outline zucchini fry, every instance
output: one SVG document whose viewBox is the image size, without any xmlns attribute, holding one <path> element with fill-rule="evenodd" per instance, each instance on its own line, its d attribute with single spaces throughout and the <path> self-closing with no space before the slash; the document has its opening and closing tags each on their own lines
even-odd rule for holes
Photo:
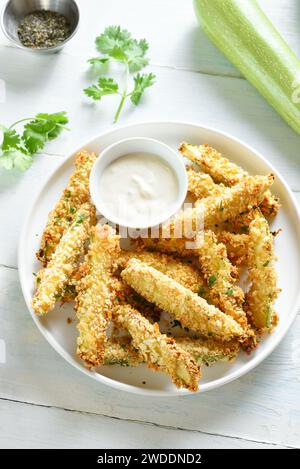
<svg viewBox="0 0 300 469">
<path fill-rule="evenodd" d="M 223 231 L 217 231 L 215 232 L 218 242 L 224 244 L 226 248 L 228 258 L 233 264 L 238 266 L 247 264 L 248 255 L 249 247 L 249 243 L 250 239 L 248 234 L 237 234 L 221 230 Z"/>
<path fill-rule="evenodd" d="M 235 341 L 227 343 L 218 342 L 212 339 L 207 339 L 203 338 L 195 339 L 182 337 L 174 339 L 177 345 L 191 355 L 199 367 L 202 365 L 210 366 L 218 362 L 231 362 L 236 358 L 240 350 L 239 343 Z M 126 366 L 130 366 L 134 367 L 144 363 L 143 355 L 132 345 L 132 340 L 127 337 L 107 339 L 104 356 L 104 365 L 108 366 L 113 365 Z"/>
<path fill-rule="evenodd" d="M 119 236 L 115 235 L 114 230 L 107 225 L 99 226 L 92 229 L 91 243 L 84 264 L 86 273 L 77 284 L 77 295 L 75 303 L 78 321 L 77 327 L 79 334 L 77 341 L 77 354 L 86 364 L 89 367 L 101 365 L 103 361 L 104 347 L 106 340 L 106 332 L 111 318 L 111 314 L 114 295 L 112 285 L 112 279 L 111 268 L 114 257 L 119 251 Z"/>
<path fill-rule="evenodd" d="M 71 277 L 76 268 L 79 257 L 83 252 L 84 248 L 84 244 L 89 235 L 92 206 L 87 203 L 82 206 L 78 211 L 72 223 L 61 239 L 47 267 L 41 270 L 37 277 L 38 286 L 32 302 L 33 309 L 37 315 L 41 316 L 47 313 L 53 309 L 57 300 L 63 297 L 65 288 L 68 284 Z"/>
<path fill-rule="evenodd" d="M 234 318 L 240 324 L 243 329 L 247 329 L 247 317 L 242 308 L 244 301 L 244 295 L 243 291 L 236 283 L 236 273 L 232 265 L 228 259 L 226 249 L 223 244 L 218 244 L 215 234 L 211 231 L 206 231 L 203 238 L 203 242 L 199 248 L 200 252 L 199 258 L 200 268 L 210 288 L 210 296 L 214 299 L 214 304 L 218 306 L 220 310 Z"/>
<path fill-rule="evenodd" d="M 198 391 L 198 382 L 200 378 L 200 370 L 190 354 L 186 352 L 177 345 L 175 341 L 160 332 L 157 324 L 153 325 L 136 310 L 127 305 L 117 307 L 114 311 L 114 318 L 118 324 L 128 330 L 132 337 L 133 346 L 138 349 L 141 355 L 151 369 L 167 373 L 177 387 L 183 387 L 191 391 Z"/>
<path fill-rule="evenodd" d="M 199 255 L 199 251 L 197 247 L 193 249 L 188 249 L 186 243 L 187 240 L 184 238 L 140 238 L 136 240 L 135 239 L 134 243 L 138 250 L 141 249 L 149 249 L 150 251 L 154 251 L 176 256 L 184 258 L 188 258 Z"/>
<path fill-rule="evenodd" d="M 196 293 L 203 287 L 205 287 L 205 282 L 199 271 L 191 265 L 174 258 L 160 253 L 143 251 L 139 252 L 127 251 L 122 251 L 116 263 L 124 268 L 130 259 L 135 258 L 145 263 L 172 278 L 185 287 Z"/>
<path fill-rule="evenodd" d="M 226 187 L 220 196 L 211 196 L 201 200 L 201 204 L 196 207 L 178 214 L 168 228 L 170 232 L 174 237 L 175 227 L 182 225 L 184 234 L 184 227 L 192 228 L 195 233 L 199 228 L 197 221 L 202 216 L 205 228 L 209 228 L 226 221 L 234 219 L 240 214 L 258 206 L 263 198 L 265 193 L 272 184 L 274 180 L 274 176 L 270 174 L 266 176 L 247 177 L 243 179 L 240 184 L 232 187 Z"/>
<path fill-rule="evenodd" d="M 202 298 L 161 272 L 136 259 L 133 259 L 128 262 L 127 266 L 121 273 L 123 280 L 145 298 L 176 318 L 183 326 L 209 337 L 213 335 L 217 338 L 226 341 L 230 340 L 235 337 L 244 339 L 244 332 L 240 325 L 232 318 L 228 316 Z"/>
<path fill-rule="evenodd" d="M 220 195 L 225 187 L 223 184 L 216 184 L 213 180 L 210 175 L 202 172 L 197 172 L 193 169 L 189 168 L 187 172 L 188 178 L 188 191 L 198 199 L 205 198 L 214 195 Z"/>
<path fill-rule="evenodd" d="M 226 343 L 219 342 L 213 339 L 208 339 L 204 338 L 194 339 L 187 337 L 181 337 L 175 339 L 177 344 L 186 351 L 191 354 L 198 365 L 205 364 L 207 367 L 218 362 L 230 362 L 234 360 L 239 353 L 240 349 L 240 345 L 237 341 L 225 342 Z"/>
<path fill-rule="evenodd" d="M 75 169 L 70 178 L 68 185 L 64 190 L 54 209 L 49 213 L 47 224 L 43 233 L 39 250 L 36 254 L 37 258 L 46 266 L 57 246 L 62 236 L 76 216 L 81 205 L 90 201 L 89 184 L 89 177 L 91 169 L 96 159 L 95 153 L 90 154 L 83 149 L 77 154 L 75 162 Z M 91 220 L 92 224 L 96 223 L 95 215 L 91 213 L 93 217 Z"/>
<path fill-rule="evenodd" d="M 249 279 L 252 283 L 249 291 L 246 295 L 246 303 L 247 311 L 254 326 L 262 332 L 270 331 L 277 319 L 273 308 L 273 304 L 280 291 L 277 287 L 277 276 L 274 267 L 275 256 L 274 253 L 274 241 L 273 236 L 270 232 L 268 223 L 259 210 L 257 210 L 253 221 L 251 222 L 249 232 L 250 241 L 249 246 Z"/>
<path fill-rule="evenodd" d="M 144 363 L 144 359 L 140 353 L 132 344 L 132 339 L 129 337 L 121 337 L 119 338 L 108 338 L 105 345 L 104 356 L 103 361 L 103 365 L 108 366 L 114 365 L 125 366 L 129 366 L 134 367 Z"/>
<path fill-rule="evenodd" d="M 180 146 L 179 150 L 182 154 L 193 162 L 196 163 L 218 183 L 222 183 L 229 186 L 232 186 L 240 183 L 242 179 L 249 176 L 249 174 L 237 165 L 231 162 L 226 158 L 221 155 L 218 151 L 208 145 L 195 146 L 183 142 Z M 278 199 L 272 195 L 270 191 L 267 191 L 260 205 L 262 212 L 266 217 L 275 217 L 277 214 L 280 207 L 280 204 Z"/>
</svg>

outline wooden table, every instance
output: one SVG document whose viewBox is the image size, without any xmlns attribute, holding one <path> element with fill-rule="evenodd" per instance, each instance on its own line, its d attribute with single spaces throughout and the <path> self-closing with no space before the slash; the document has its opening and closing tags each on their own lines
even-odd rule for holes
<svg viewBox="0 0 300 469">
<path fill-rule="evenodd" d="M 5 81 L 6 100 L 0 104 L 1 123 L 9 124 L 20 118 L 43 112 L 68 111 L 72 130 L 48 146 L 45 152 L 36 157 L 33 166 L 23 174 L 0 172 L 0 237 L 0 351 L 6 346 L 6 363 L 0 363 L 0 447 L 15 447 L 184 448 L 263 448 L 300 447 L 300 315 L 278 349 L 255 370 L 238 380 L 220 389 L 204 394 L 179 398 L 148 398 L 122 393 L 93 381 L 72 368 L 51 348 L 33 324 L 22 297 L 17 270 L 17 245 L 25 213 L 35 195 L 49 174 L 72 150 L 103 130 L 110 128 L 116 103 L 114 97 L 106 98 L 101 105 L 92 105 L 81 91 L 89 82 L 86 60 L 95 55 L 94 39 L 107 25 L 118 24 L 127 28 L 137 37 L 146 37 L 150 44 L 151 69 L 157 76 L 157 84 L 147 92 L 138 108 L 126 107 L 119 123 L 153 120 L 174 119 L 204 123 L 229 132 L 249 143 L 268 158 L 284 176 L 300 201 L 300 138 L 280 118 L 258 93 L 203 35 L 197 25 L 190 0 L 79 0 L 82 16 L 80 32 L 59 55 L 39 56 L 14 48 L 1 34 L 0 39 L 0 72 L 2 95 Z M 261 0 L 262 5 L 295 52 L 300 56 L 300 3 L 295 0 Z"/>
</svg>

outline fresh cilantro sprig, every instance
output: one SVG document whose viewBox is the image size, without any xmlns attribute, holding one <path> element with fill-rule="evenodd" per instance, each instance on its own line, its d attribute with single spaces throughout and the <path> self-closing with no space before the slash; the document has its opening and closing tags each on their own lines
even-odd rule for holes
<svg viewBox="0 0 300 469">
<path fill-rule="evenodd" d="M 100 76 L 97 83 L 83 90 L 87 96 L 96 101 L 100 101 L 104 95 L 118 94 L 121 97 L 120 102 L 114 117 L 114 123 L 117 122 L 126 99 L 129 98 L 134 105 L 138 105 L 145 89 L 153 85 L 156 77 L 153 73 L 144 74 L 136 73 L 133 77 L 133 87 L 131 91 L 128 91 L 130 75 L 132 73 L 138 72 L 150 62 L 146 56 L 149 46 L 145 39 L 138 40 L 134 39 L 128 31 L 118 26 L 108 26 L 101 35 L 96 38 L 96 44 L 97 48 L 104 56 L 89 59 L 88 61 L 92 66 L 103 65 L 112 62 L 117 62 L 125 65 L 125 82 L 122 92 L 118 83 L 112 78 Z"/>
<path fill-rule="evenodd" d="M 40 113 L 33 117 L 23 119 L 13 123 L 10 127 L 0 126 L 0 130 L 3 134 L 3 138 L 0 147 L 0 166 L 7 170 L 16 169 L 24 172 L 32 163 L 34 154 L 43 149 L 47 142 L 54 139 L 65 129 L 67 129 L 68 118 L 65 112 L 60 112 L 51 114 L 44 113 Z M 24 123 L 23 133 L 18 133 L 15 128 L 19 125 Z"/>
</svg>

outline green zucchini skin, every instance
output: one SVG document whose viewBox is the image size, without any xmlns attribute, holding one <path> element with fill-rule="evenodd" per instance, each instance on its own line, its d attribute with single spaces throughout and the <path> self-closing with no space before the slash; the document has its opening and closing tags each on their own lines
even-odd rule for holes
<svg viewBox="0 0 300 469">
<path fill-rule="evenodd" d="M 291 50 L 259 6 L 256 0 L 194 0 L 194 8 L 199 21 L 203 29 L 209 38 L 257 89 L 291 127 L 300 135 L 300 61 Z"/>
</svg>

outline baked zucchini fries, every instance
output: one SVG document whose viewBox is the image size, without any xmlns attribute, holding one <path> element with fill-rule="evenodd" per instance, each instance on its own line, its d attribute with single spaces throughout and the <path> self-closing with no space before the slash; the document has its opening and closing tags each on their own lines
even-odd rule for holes
<svg viewBox="0 0 300 469">
<path fill-rule="evenodd" d="M 132 343 L 135 348 L 138 349 L 143 359 L 150 368 L 167 373 L 177 387 L 183 387 L 191 391 L 197 391 L 200 377 L 200 371 L 198 365 L 189 353 L 185 351 L 176 344 L 175 340 L 160 333 L 158 324 L 153 325 L 136 310 L 127 305 L 116 307 L 114 311 L 114 318 L 118 324 L 128 330 L 132 338 Z"/>
<path fill-rule="evenodd" d="M 84 250 L 84 245 L 89 236 L 91 219 L 94 215 L 94 210 L 92 205 L 88 203 L 82 206 L 77 212 L 76 216 L 73 221 L 60 240 L 47 266 L 38 273 L 37 278 L 37 289 L 34 296 L 32 304 L 35 313 L 40 316 L 44 315 L 54 308 L 56 302 L 63 297 L 66 286 L 67 287 L 72 276 L 77 267 L 78 261 L 80 256 Z"/>
<path fill-rule="evenodd" d="M 178 229 L 186 236 L 191 232 L 195 233 L 202 228 L 200 224 L 202 219 L 205 228 L 210 228 L 221 223 L 238 217 L 241 213 L 249 211 L 250 209 L 259 205 L 263 199 L 265 193 L 274 181 L 274 176 L 270 174 L 266 176 L 250 176 L 242 180 L 238 185 L 231 187 L 226 187 L 220 196 L 212 196 L 202 199 L 197 207 L 185 211 L 176 216 L 168 228 L 164 228 L 165 232 L 169 232 L 173 238 Z"/>
<path fill-rule="evenodd" d="M 240 183 L 243 178 L 249 177 L 249 174 L 235 163 L 231 162 L 215 149 L 207 145 L 203 145 L 197 146 L 188 144 L 184 142 L 179 146 L 179 151 L 186 157 L 194 163 L 198 164 L 202 169 L 212 177 L 215 182 L 224 184 L 228 186 L 232 186 Z M 261 212 L 267 217 L 275 217 L 277 214 L 280 207 L 280 204 L 278 199 L 272 195 L 270 191 L 267 190 L 260 204 Z"/>
<path fill-rule="evenodd" d="M 106 333 L 111 319 L 114 295 L 113 291 L 111 270 L 113 261 L 120 250 L 119 243 L 119 236 L 116 235 L 114 230 L 107 225 L 92 228 L 91 239 L 91 243 L 84 262 L 84 269 L 86 273 L 77 284 L 77 296 L 75 301 L 75 305 L 78 322 L 77 327 L 79 334 L 77 341 L 77 355 L 85 362 L 88 367 L 97 366 L 103 363 L 104 348 L 107 337 Z"/>
<path fill-rule="evenodd" d="M 218 362 L 232 362 L 237 356 L 240 350 L 239 343 L 235 341 L 227 343 L 219 342 L 213 339 L 209 339 L 201 338 L 195 339 L 187 337 L 179 337 L 174 339 L 177 345 L 191 355 L 199 367 L 202 365 L 210 366 Z M 120 337 L 118 338 L 110 338 L 106 343 L 104 355 L 104 365 L 108 366 L 112 365 L 127 366 L 137 366 L 145 362 L 141 353 L 133 345 L 130 337 Z"/>
<path fill-rule="evenodd" d="M 178 320 L 183 326 L 200 333 L 208 337 L 213 336 L 221 340 L 226 341 L 236 338 L 243 340 L 245 335 L 241 326 L 232 318 L 222 312 L 214 306 L 207 303 L 207 301 L 164 274 L 142 262 L 136 259 L 131 259 L 121 274 L 123 280 L 141 295 L 149 301 L 155 304 L 161 309 L 167 312 Z"/>
<path fill-rule="evenodd" d="M 96 159 L 96 155 L 83 150 L 77 154 L 75 162 L 75 169 L 70 177 L 68 185 L 64 190 L 59 200 L 54 208 L 49 214 L 47 224 L 42 236 L 39 250 L 36 254 L 38 259 L 45 265 L 49 262 L 62 236 L 77 215 L 77 213 L 82 204 L 90 201 L 89 182 L 89 177 L 91 169 Z M 91 222 L 96 224 L 95 213 Z"/>
<path fill-rule="evenodd" d="M 274 238 L 270 231 L 269 226 L 266 220 L 259 210 L 256 210 L 254 219 L 251 223 L 249 229 L 249 260 L 248 264 L 249 268 L 249 279 L 251 283 L 250 289 L 246 296 L 246 305 L 250 320 L 257 329 L 262 333 L 271 330 L 277 320 L 273 304 L 280 291 L 277 287 L 277 277 L 274 266 L 275 259 L 274 248 Z"/>
</svg>

